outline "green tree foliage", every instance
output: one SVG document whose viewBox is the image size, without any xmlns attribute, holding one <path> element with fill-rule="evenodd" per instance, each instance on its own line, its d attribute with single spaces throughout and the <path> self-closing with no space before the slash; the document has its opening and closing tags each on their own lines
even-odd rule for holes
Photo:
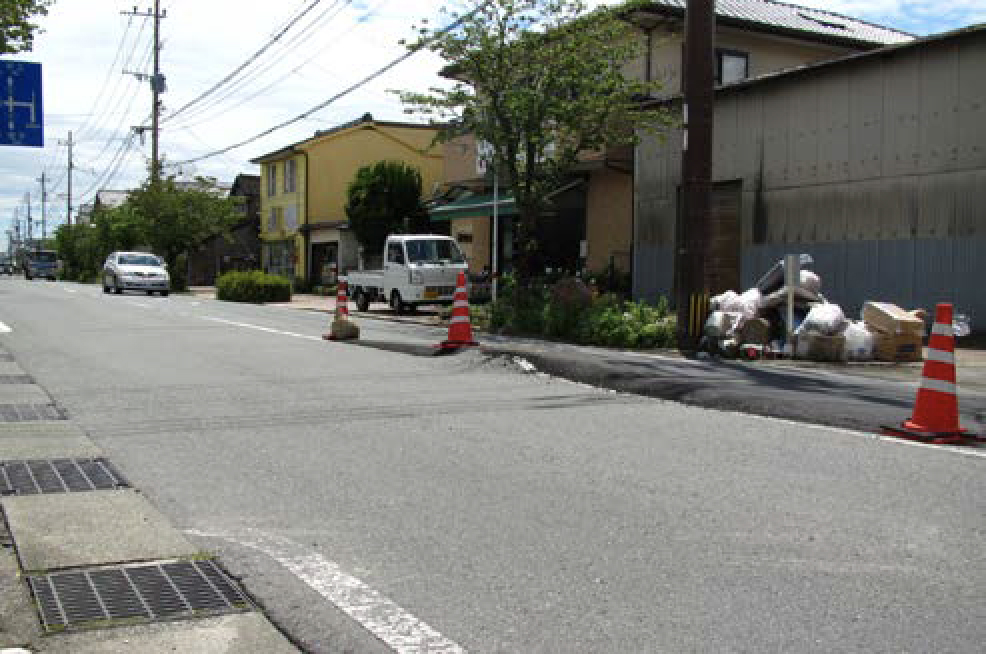
<svg viewBox="0 0 986 654">
<path fill-rule="evenodd" d="M 518 273 L 527 277 L 538 267 L 538 220 L 548 206 L 547 195 L 558 188 L 574 170 L 581 154 L 636 142 L 639 131 L 658 131 L 671 123 L 670 114 L 663 109 L 641 109 L 639 100 L 659 88 L 658 83 L 644 83 L 624 74 L 629 63 L 644 54 L 642 37 L 627 18 L 638 1 L 589 11 L 583 0 L 490 0 L 464 16 L 449 12 L 454 29 L 419 28 L 421 39 L 409 48 L 429 48 L 450 63 L 444 73 L 458 81 L 449 88 L 431 88 L 427 93 L 399 91 L 407 112 L 423 114 L 450 125 L 440 137 L 446 140 L 468 133 L 491 145 L 493 163 L 514 195 L 518 213 Z"/>
<path fill-rule="evenodd" d="M 347 203 L 345 209 L 350 225 L 357 239 L 368 253 L 376 254 L 381 252 L 387 235 L 393 233 L 427 233 L 429 229 L 428 216 L 422 205 L 422 183 L 419 169 L 400 161 L 381 161 L 359 169 L 347 189 Z"/>
<path fill-rule="evenodd" d="M 197 177 L 197 184 L 190 188 L 179 188 L 172 177 L 160 181 L 150 180 L 129 195 L 126 205 L 132 208 L 141 225 L 141 234 L 152 251 L 165 259 L 172 277 L 172 285 L 183 289 L 185 280 L 184 269 L 179 264 L 179 259 L 207 239 L 218 234 L 227 234 L 239 217 L 234 200 L 218 196 L 212 181 Z"/>
<path fill-rule="evenodd" d="M 111 252 L 121 250 L 148 249 L 163 257 L 168 264 L 173 288 L 180 289 L 185 286 L 185 272 L 181 264 L 183 256 L 208 238 L 220 234 L 228 234 L 230 228 L 239 218 L 234 200 L 220 197 L 211 182 L 200 178 L 194 188 L 183 188 L 176 185 L 173 179 L 148 183 L 131 193 L 125 203 L 117 208 L 102 208 L 94 212 L 89 224 L 60 226 L 56 231 L 55 242 L 60 258 L 64 263 L 63 276 L 85 282 L 98 279 L 106 256 Z"/>
<path fill-rule="evenodd" d="M 39 30 L 39 26 L 33 21 L 34 17 L 47 15 L 49 7 L 55 0 L 1 0 L 0 5 L 0 54 L 14 54 L 32 50 L 34 36 Z"/>
</svg>

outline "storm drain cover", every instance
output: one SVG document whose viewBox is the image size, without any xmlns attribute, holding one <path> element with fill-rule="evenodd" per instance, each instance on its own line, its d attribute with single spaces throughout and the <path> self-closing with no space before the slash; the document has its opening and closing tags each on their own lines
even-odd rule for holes
<svg viewBox="0 0 986 654">
<path fill-rule="evenodd" d="M 252 610 L 251 602 L 229 577 L 211 560 L 127 565 L 52 573 L 27 577 L 36 600 L 44 629 L 49 633 L 72 628 L 93 628 L 128 624 L 207 616 Z"/>
<path fill-rule="evenodd" d="M 62 420 L 66 419 L 64 412 L 55 406 L 50 404 L 0 404 L 0 422 L 22 422 L 29 421 Z"/>
<path fill-rule="evenodd" d="M 104 458 L 84 458 L 78 459 L 33 460 L 23 461 L 0 461 L 0 495 L 27 495 L 116 489 L 129 487 L 128 483 L 116 469 Z"/>
<path fill-rule="evenodd" d="M 34 380 L 28 375 L 24 374 L 18 375 L 0 375 L 0 384 L 31 384 Z"/>
</svg>

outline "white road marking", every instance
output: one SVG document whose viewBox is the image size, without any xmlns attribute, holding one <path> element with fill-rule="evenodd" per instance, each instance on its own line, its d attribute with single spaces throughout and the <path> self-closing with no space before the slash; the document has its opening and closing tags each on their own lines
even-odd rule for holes
<svg viewBox="0 0 986 654">
<path fill-rule="evenodd" d="M 262 552 L 276 561 L 400 654 L 464 654 L 466 650 L 358 579 L 346 573 L 340 566 L 305 547 L 286 538 L 248 528 L 242 536 L 207 532 L 191 529 L 184 532 L 195 536 L 221 539 Z"/>
<path fill-rule="evenodd" d="M 1 322 L 0 323 L 0 333 L 8 333 L 12 332 L 12 329 L 5 324 Z"/>
<path fill-rule="evenodd" d="M 65 292 L 74 294 L 79 292 L 78 290 L 65 287 L 61 287 Z"/>
<path fill-rule="evenodd" d="M 309 340 L 318 341 L 322 341 L 322 338 L 313 336 L 266 327 L 245 323 L 227 320 L 213 317 L 203 316 L 202 319 L 205 320 L 259 331 Z"/>
</svg>

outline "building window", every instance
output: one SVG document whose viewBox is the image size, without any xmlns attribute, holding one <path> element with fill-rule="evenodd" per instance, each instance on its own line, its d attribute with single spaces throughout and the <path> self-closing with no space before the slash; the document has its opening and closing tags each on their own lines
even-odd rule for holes
<svg viewBox="0 0 986 654">
<path fill-rule="evenodd" d="M 267 193 L 269 197 L 275 196 L 277 192 L 276 163 L 271 163 L 267 165 Z"/>
<path fill-rule="evenodd" d="M 749 58 L 746 52 L 716 48 L 716 76 L 715 83 L 718 85 L 724 85 L 734 83 L 746 79 L 749 75 Z"/>
<path fill-rule="evenodd" d="M 292 193 L 296 191 L 296 159 L 289 159 L 285 161 L 284 182 L 284 193 Z"/>
<path fill-rule="evenodd" d="M 268 231 L 275 231 L 277 228 L 277 222 L 278 212 L 277 208 L 270 208 L 268 219 Z"/>
</svg>

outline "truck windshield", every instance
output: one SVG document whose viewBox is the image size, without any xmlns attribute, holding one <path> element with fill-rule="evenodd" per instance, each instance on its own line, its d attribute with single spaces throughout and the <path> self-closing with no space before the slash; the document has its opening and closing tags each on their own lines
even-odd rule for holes
<svg viewBox="0 0 986 654">
<path fill-rule="evenodd" d="M 455 242 L 450 239 L 416 239 L 405 241 L 406 249 L 409 262 L 414 263 L 463 263 L 464 259 Z"/>
<path fill-rule="evenodd" d="M 34 262 L 53 263 L 57 260 L 57 254 L 52 251 L 41 251 L 39 252 L 35 252 L 28 254 L 28 258 Z"/>
</svg>

